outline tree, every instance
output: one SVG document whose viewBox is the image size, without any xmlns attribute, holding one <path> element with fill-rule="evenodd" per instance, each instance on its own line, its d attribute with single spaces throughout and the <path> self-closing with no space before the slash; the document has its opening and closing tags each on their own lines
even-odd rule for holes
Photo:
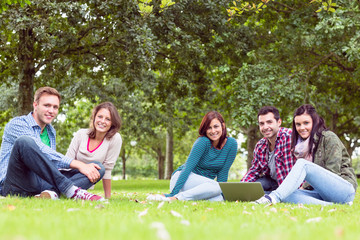
<svg viewBox="0 0 360 240">
<path fill-rule="evenodd" d="M 267 63 L 267 68 L 279 69 L 276 78 L 288 78 L 296 87 L 293 93 L 301 96 L 293 96 L 290 91 L 288 96 L 297 101 L 279 105 L 282 112 L 289 106 L 293 106 L 290 113 L 299 105 L 298 101 L 300 97 L 303 103 L 311 103 L 316 106 L 320 114 L 324 116 L 331 129 L 335 131 L 347 146 L 350 154 L 359 143 L 359 136 L 360 132 L 353 129 L 359 129 L 359 123 L 358 119 L 359 109 L 354 100 L 359 97 L 359 56 L 354 53 L 360 51 L 360 46 L 356 39 L 359 39 L 359 10 L 356 2 L 350 1 L 338 1 L 336 6 L 329 4 L 325 7 L 324 1 L 303 2 L 299 1 L 269 1 L 266 8 L 259 13 L 241 13 L 249 17 L 245 24 L 253 29 L 256 34 L 255 40 L 257 45 L 252 54 L 251 64 Z M 265 73 L 263 78 L 267 79 L 266 75 L 267 71 L 260 70 Z M 269 83 L 268 87 L 275 87 Z"/>
<path fill-rule="evenodd" d="M 245 64 L 239 70 L 238 76 L 234 80 L 232 84 L 232 90 L 230 100 L 231 106 L 233 106 L 233 117 L 236 122 L 235 124 L 241 132 L 247 136 L 247 153 L 248 151 L 247 164 L 250 168 L 253 157 L 253 151 L 256 143 L 259 139 L 257 120 L 257 112 L 261 107 L 270 105 L 275 106 L 280 109 L 282 118 L 285 120 L 283 126 L 289 126 L 289 122 L 286 121 L 287 117 L 292 110 L 292 109 L 287 106 L 294 106 L 295 104 L 300 102 L 301 96 L 297 91 L 297 82 L 287 77 L 286 72 L 282 72 L 281 68 L 275 66 L 270 63 L 262 62 L 264 63 L 255 64 L 251 65 Z"/>
<path fill-rule="evenodd" d="M 237 30 L 241 26 L 227 25 L 226 23 L 228 18 L 226 10 L 229 1 L 184 1 L 177 2 L 163 11 L 160 6 L 160 1 L 152 1 L 152 12 L 146 16 L 146 20 L 159 43 L 154 63 L 151 68 L 155 74 L 155 89 L 151 99 L 159 104 L 165 120 L 163 124 L 167 134 L 167 166 L 166 177 L 170 178 L 173 168 L 173 148 L 174 136 L 179 132 L 185 132 L 183 121 L 190 124 L 199 119 L 210 109 L 219 109 L 220 104 L 214 101 L 213 81 L 214 83 L 213 69 L 223 64 L 225 53 L 230 51 L 230 47 L 221 44 L 220 37 L 226 38 L 233 46 L 240 47 L 234 59 L 239 60 L 240 56 L 245 54 L 244 46 L 247 39 L 243 40 Z M 232 33 L 237 36 L 231 40 Z"/>
<path fill-rule="evenodd" d="M 23 114 L 31 111 L 32 97 L 34 88 L 45 85 L 57 86 L 58 90 L 72 94 L 78 94 L 81 87 L 81 94 L 91 96 L 95 90 L 103 86 L 103 77 L 104 71 L 110 71 L 124 77 L 129 84 L 133 84 L 131 79 L 140 79 L 142 71 L 139 66 L 146 68 L 152 56 L 152 46 L 147 47 L 144 42 L 147 38 L 147 28 L 141 25 L 138 20 L 140 16 L 134 3 L 127 1 L 59 1 L 51 2 L 43 0 L 37 0 L 22 8 L 14 4 L 6 11 L 1 13 L 0 51 L 3 53 L 0 58 L 1 65 L 0 70 L 1 77 L 7 82 L 17 81 L 19 88 L 18 99 L 19 113 Z M 118 65 L 115 70 L 114 64 L 108 64 L 107 60 Z M 120 47 L 126 51 L 118 51 Z"/>
</svg>

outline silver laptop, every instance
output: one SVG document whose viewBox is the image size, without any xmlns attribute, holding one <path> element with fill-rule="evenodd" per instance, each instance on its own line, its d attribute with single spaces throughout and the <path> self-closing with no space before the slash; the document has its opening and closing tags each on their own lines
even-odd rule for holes
<svg viewBox="0 0 360 240">
<path fill-rule="evenodd" d="M 264 195 L 264 191 L 260 182 L 219 182 L 220 187 L 222 191 L 224 197 L 226 201 L 243 201 L 245 202 L 250 201 L 254 201 L 258 199 Z"/>
</svg>

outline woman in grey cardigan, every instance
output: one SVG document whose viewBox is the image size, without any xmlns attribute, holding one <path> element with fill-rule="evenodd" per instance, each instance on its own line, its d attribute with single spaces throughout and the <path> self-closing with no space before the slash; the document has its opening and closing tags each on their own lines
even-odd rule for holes
<svg viewBox="0 0 360 240">
<path fill-rule="evenodd" d="M 354 198 L 357 186 L 356 178 L 351 163 L 350 157 L 345 147 L 336 134 L 326 129 L 324 121 L 317 113 L 313 106 L 308 104 L 300 106 L 295 112 L 293 120 L 292 143 L 292 149 L 297 161 L 288 175 L 279 187 L 268 195 L 264 195 L 254 203 L 267 204 L 282 202 L 326 205 L 336 203 L 351 205 Z"/>
</svg>

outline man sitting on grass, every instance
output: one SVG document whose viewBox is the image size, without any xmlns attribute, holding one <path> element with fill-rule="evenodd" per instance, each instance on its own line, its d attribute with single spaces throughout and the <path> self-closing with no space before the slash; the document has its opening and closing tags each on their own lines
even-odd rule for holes
<svg viewBox="0 0 360 240">
<path fill-rule="evenodd" d="M 55 130 L 51 124 L 58 113 L 61 97 L 56 89 L 48 87 L 42 87 L 36 91 L 33 104 L 34 110 L 27 115 L 13 118 L 5 127 L 1 148 L 0 157 L 0 192 L 2 196 L 13 195 L 25 197 L 34 196 L 45 198 L 58 199 L 58 194 L 62 193 L 69 198 L 96 201 L 102 201 L 104 198 L 90 193 L 85 190 L 101 179 L 105 172 L 105 168 L 99 163 L 94 163 L 86 164 L 76 160 L 68 158 L 56 151 Z M 78 169 L 77 173 L 71 176 L 65 176 L 59 169 L 62 168 L 69 168 Z"/>
<path fill-rule="evenodd" d="M 272 106 L 265 106 L 260 109 L 258 113 L 258 120 L 260 132 L 264 137 L 256 145 L 254 152 L 254 157 L 252 161 L 252 165 L 241 181 L 246 182 L 260 182 L 265 192 L 269 192 L 278 188 L 290 171 L 295 162 L 291 150 L 291 129 L 280 127 L 282 123 L 278 109 Z"/>
</svg>

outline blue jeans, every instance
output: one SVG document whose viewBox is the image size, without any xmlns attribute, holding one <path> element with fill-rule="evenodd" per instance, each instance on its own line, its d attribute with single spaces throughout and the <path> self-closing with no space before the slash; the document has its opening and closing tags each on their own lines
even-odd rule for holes
<svg viewBox="0 0 360 240">
<path fill-rule="evenodd" d="M 276 181 L 269 176 L 264 176 L 262 177 L 257 179 L 255 182 L 260 182 L 265 192 L 266 193 L 270 193 L 272 191 L 277 189 L 279 185 L 278 185 L 277 181 Z"/>
<path fill-rule="evenodd" d="M 178 194 L 174 195 L 180 200 L 200 200 L 219 201 L 223 201 L 224 199 L 222 195 L 221 189 L 217 181 L 211 179 L 191 172 L 183 187 Z M 176 171 L 172 176 L 170 182 L 170 193 L 173 189 L 177 181 L 181 171 Z"/>
<path fill-rule="evenodd" d="M 24 197 L 36 195 L 45 190 L 51 190 L 57 192 L 58 194 L 66 192 L 70 187 L 75 186 L 86 189 L 90 187 L 93 183 L 90 182 L 86 176 L 73 169 L 68 173 L 64 174 L 57 169 L 54 163 L 43 154 L 33 139 L 27 136 L 22 136 L 17 139 L 14 144 L 10 157 L 6 176 L 2 188 L 1 194 L 4 196 L 10 194 Z M 99 170 L 101 177 L 101 179 L 105 172 L 105 168 L 100 163 L 96 163 L 103 169 Z"/>
<path fill-rule="evenodd" d="M 269 194 L 276 202 L 281 202 L 312 204 L 328 205 L 334 203 L 339 203 L 343 204 L 352 202 L 355 196 L 355 190 L 352 184 L 339 176 L 320 166 L 304 159 L 298 159 L 288 175 L 282 183 L 276 190 Z M 304 180 L 310 184 L 315 189 L 310 191 L 298 189 L 298 187 L 302 184 Z"/>
<path fill-rule="evenodd" d="M 60 170 L 60 173 L 66 177 L 73 182 L 73 185 L 77 186 L 83 189 L 88 189 L 94 185 L 101 180 L 105 173 L 105 168 L 100 162 L 96 161 L 92 161 L 87 164 L 92 163 L 94 163 L 98 165 L 98 166 L 102 168 L 98 170 L 100 174 L 100 177 L 97 182 L 94 183 L 89 180 L 84 174 L 80 173 L 80 171 L 76 169 Z"/>
</svg>

